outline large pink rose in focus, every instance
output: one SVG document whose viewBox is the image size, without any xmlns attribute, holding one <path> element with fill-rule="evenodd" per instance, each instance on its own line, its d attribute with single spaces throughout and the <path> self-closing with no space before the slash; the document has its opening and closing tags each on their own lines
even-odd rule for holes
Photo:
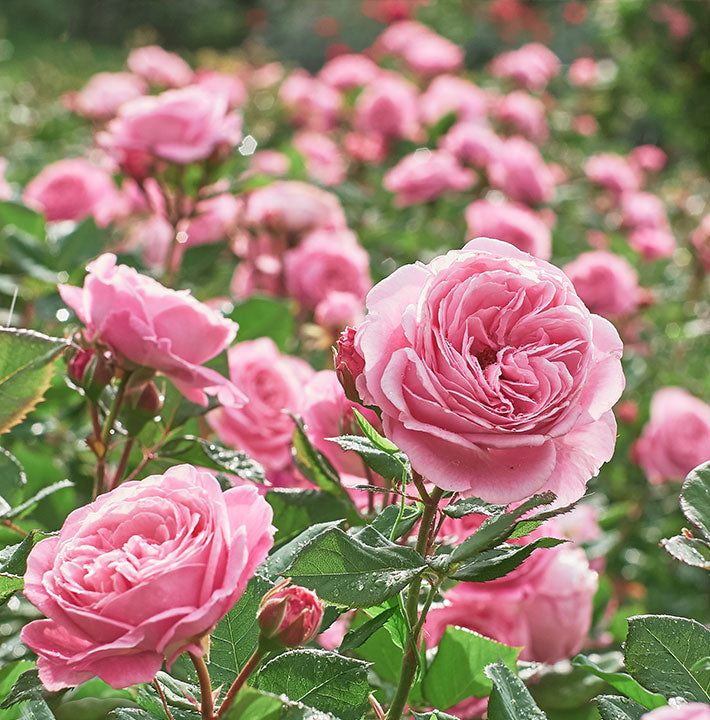
<svg viewBox="0 0 710 720">
<path fill-rule="evenodd" d="M 439 487 L 503 503 L 522 500 L 541 490 L 553 490 L 561 504 L 581 498 L 587 482 L 613 454 L 616 426 L 611 409 L 625 387 L 621 364 L 622 344 L 614 327 L 604 319 L 589 312 L 562 271 L 503 242 L 480 238 L 425 265 L 420 263 L 401 267 L 371 290 L 367 298 L 368 317 L 357 329 L 355 342 L 366 366 L 355 382 L 364 404 L 380 406 L 385 434 L 408 455 L 415 470 Z"/>
<path fill-rule="evenodd" d="M 165 660 L 169 666 L 183 651 L 204 654 L 204 637 L 238 600 L 248 581 L 273 545 L 272 509 L 253 487 L 236 487 L 223 492 L 212 474 L 187 465 L 171 467 L 166 473 L 127 483 L 68 515 L 59 535 L 41 541 L 29 555 L 23 593 L 48 619 L 33 621 L 23 628 L 21 640 L 39 655 L 38 666 L 41 681 L 49 691 L 76 686 L 97 675 L 115 689 L 152 681 Z"/>
<path fill-rule="evenodd" d="M 168 377 L 190 401 L 207 405 L 206 394 L 218 395 L 220 402 L 241 403 L 243 397 L 237 389 L 216 371 L 201 365 L 221 353 L 234 339 L 239 326 L 190 296 L 188 291 L 175 291 L 125 265 L 116 265 L 116 256 L 107 252 L 88 265 L 83 288 L 67 285 L 59 285 L 60 296 L 86 326 L 85 337 L 89 342 L 97 341 L 106 345 L 117 355 L 121 365 L 127 370 L 140 366 L 154 369 Z"/>
<path fill-rule="evenodd" d="M 663 706 L 647 713 L 642 716 L 640 720 L 710 720 L 710 706 L 702 703 L 688 703 L 674 707 L 670 706 Z"/>
</svg>

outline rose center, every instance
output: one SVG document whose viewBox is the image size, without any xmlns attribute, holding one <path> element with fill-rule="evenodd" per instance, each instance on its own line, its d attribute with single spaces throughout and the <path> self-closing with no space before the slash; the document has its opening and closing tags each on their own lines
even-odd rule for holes
<svg viewBox="0 0 710 720">
<path fill-rule="evenodd" d="M 497 361 L 497 351 L 490 347 L 487 347 L 475 355 L 482 370 Z"/>
</svg>

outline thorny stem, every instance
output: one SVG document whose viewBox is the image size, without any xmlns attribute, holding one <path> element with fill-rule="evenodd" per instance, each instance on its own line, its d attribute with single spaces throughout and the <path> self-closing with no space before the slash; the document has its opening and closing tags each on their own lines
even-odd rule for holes
<svg viewBox="0 0 710 720">
<path fill-rule="evenodd" d="M 162 702 L 164 710 L 168 719 L 169 720 L 174 720 L 174 719 L 167 703 L 165 696 L 157 678 L 155 678 L 153 683 L 157 690 Z"/>
<path fill-rule="evenodd" d="M 229 709 L 232 705 L 240 689 L 259 664 L 262 658 L 263 652 L 258 646 L 257 648 L 242 669 L 227 693 L 218 710 L 214 717 L 216 720 L 222 717 Z"/>
<path fill-rule="evenodd" d="M 201 712 L 201 716 L 203 720 L 211 720 L 215 717 L 213 713 L 214 709 L 211 683 L 207 667 L 204 658 L 190 652 L 188 653 L 197 673 L 201 694 L 201 702 L 200 706 Z"/>
</svg>

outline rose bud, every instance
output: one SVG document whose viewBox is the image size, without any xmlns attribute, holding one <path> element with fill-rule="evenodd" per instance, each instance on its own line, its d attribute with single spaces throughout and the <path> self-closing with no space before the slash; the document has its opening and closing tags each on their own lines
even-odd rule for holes
<svg viewBox="0 0 710 720">
<path fill-rule="evenodd" d="M 68 362 L 67 367 L 68 374 L 71 379 L 78 384 L 82 384 L 87 368 L 95 353 L 94 348 L 82 348 L 75 353 Z"/>
<path fill-rule="evenodd" d="M 353 402 L 362 403 L 356 388 L 357 379 L 364 369 L 364 360 L 354 344 L 356 330 L 348 326 L 341 334 L 337 341 L 337 347 L 334 359 L 335 370 L 339 381 L 345 392 L 346 397 Z"/>
<path fill-rule="evenodd" d="M 290 580 L 285 580 L 266 593 L 261 602 L 256 616 L 263 640 L 274 640 L 288 647 L 294 647 L 305 644 L 313 638 L 319 630 L 323 614 L 323 606 L 315 593 L 303 587 L 289 585 Z"/>
<path fill-rule="evenodd" d="M 98 353 L 93 347 L 82 348 L 68 361 L 67 368 L 69 377 L 80 386 L 87 388 L 91 385 L 101 388 L 110 383 L 114 374 L 113 360 L 108 352 Z"/>
<path fill-rule="evenodd" d="M 137 404 L 140 409 L 150 413 L 157 414 L 162 410 L 163 404 L 163 398 L 158 391 L 155 383 L 151 381 L 144 387 Z"/>
</svg>

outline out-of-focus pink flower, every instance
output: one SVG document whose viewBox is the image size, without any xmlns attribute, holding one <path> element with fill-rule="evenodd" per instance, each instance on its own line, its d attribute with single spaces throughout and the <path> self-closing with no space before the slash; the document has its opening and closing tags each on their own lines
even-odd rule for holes
<svg viewBox="0 0 710 720">
<path fill-rule="evenodd" d="M 476 174 L 471 170 L 461 167 L 454 156 L 443 150 L 427 151 L 420 150 L 403 158 L 397 165 L 386 173 L 383 184 L 386 189 L 396 194 L 395 203 L 397 208 L 431 201 L 448 192 L 468 190 L 476 183 Z"/>
<path fill-rule="evenodd" d="M 143 78 L 130 73 L 113 73 L 103 72 L 93 76 L 82 90 L 65 94 L 62 99 L 66 107 L 76 113 L 86 117 L 97 119 L 108 119 L 114 116 L 122 104 L 145 94 L 148 90 L 147 84 Z"/>
<path fill-rule="evenodd" d="M 636 168 L 628 159 L 616 154 L 605 153 L 591 156 L 585 166 L 584 170 L 588 178 L 593 182 L 605 188 L 615 195 L 619 195 L 624 192 L 640 190 L 642 176 Z"/>
<path fill-rule="evenodd" d="M 510 78 L 523 87 L 532 90 L 542 90 L 552 78 L 559 74 L 560 61 L 551 50 L 541 43 L 530 43 L 516 50 L 502 53 L 492 60 L 489 66 L 490 71 L 495 77 Z"/>
<path fill-rule="evenodd" d="M 333 623 L 325 630 L 318 635 L 317 640 L 321 647 L 327 650 L 335 650 L 342 642 L 350 626 L 353 617 L 356 611 L 350 611 L 339 616 L 337 620 Z"/>
<path fill-rule="evenodd" d="M 680 8 L 671 4 L 662 2 L 663 3 L 657 3 L 652 7 L 651 16 L 657 21 L 666 24 L 671 37 L 677 40 L 682 40 L 686 38 L 694 28 L 694 24 L 691 18 Z"/>
<path fill-rule="evenodd" d="M 275 150 L 267 150 L 258 151 L 252 156 L 250 164 L 250 171 L 257 173 L 276 176 L 286 175 L 289 171 L 291 162 L 289 158 L 284 154 Z"/>
<path fill-rule="evenodd" d="M 354 127 L 358 133 L 379 135 L 387 139 L 404 139 L 417 140 L 422 134 L 419 119 L 418 94 L 416 89 L 412 84 L 393 73 L 383 73 L 376 81 L 367 86 L 358 98 L 355 107 Z"/>
<path fill-rule="evenodd" d="M 183 246 L 188 247 L 216 242 L 229 236 L 234 229 L 244 210 L 244 201 L 228 193 L 224 193 L 198 202 L 195 208 L 194 216 L 180 223 L 178 229 L 187 235 Z"/>
<path fill-rule="evenodd" d="M 624 258 L 605 250 L 599 250 L 582 253 L 577 259 L 562 268 L 571 280 L 578 294 L 590 311 L 604 316 L 629 314 L 638 307 L 639 301 L 638 277 L 636 271 Z"/>
<path fill-rule="evenodd" d="M 606 249 L 609 245 L 609 240 L 607 236 L 603 231 L 591 230 L 587 232 L 586 240 L 588 244 L 595 249 Z"/>
<path fill-rule="evenodd" d="M 309 177 L 319 183 L 327 186 L 340 184 L 345 180 L 347 169 L 345 162 L 338 146 L 327 134 L 310 131 L 300 131 L 294 135 L 293 140 L 294 147 L 304 156 L 306 168 Z"/>
<path fill-rule="evenodd" d="M 296 70 L 290 74 L 280 87 L 279 98 L 287 108 L 295 124 L 319 131 L 326 131 L 332 129 L 336 123 L 341 104 L 341 97 L 338 91 L 318 78 L 313 77 L 304 70 Z"/>
<path fill-rule="evenodd" d="M 654 145 L 642 145 L 633 149 L 630 154 L 631 159 L 640 169 L 652 172 L 656 172 L 662 169 L 665 165 L 667 161 L 667 155 L 662 149 Z"/>
<path fill-rule="evenodd" d="M 681 388 L 667 387 L 657 391 L 651 401 L 650 418 L 634 446 L 633 457 L 644 471 L 649 481 L 654 484 L 659 484 L 669 480 L 682 480 L 696 466 L 710 459 L 710 406 Z"/>
<path fill-rule="evenodd" d="M 404 20 L 411 19 L 419 6 L 428 5 L 431 0 L 362 0 L 362 13 L 367 17 L 371 17 L 386 24 Z"/>
<path fill-rule="evenodd" d="M 455 156 L 461 164 L 470 164 L 476 167 L 485 167 L 492 161 L 498 152 L 501 140 L 492 129 L 484 125 L 470 122 L 459 122 L 452 127 L 447 134 L 440 139 L 439 144 L 441 148 Z"/>
<path fill-rule="evenodd" d="M 252 69 L 247 77 L 247 81 L 250 88 L 257 89 L 266 89 L 278 83 L 284 76 L 284 68 L 281 63 L 275 61 Z"/>
<path fill-rule="evenodd" d="M 169 52 L 158 46 L 145 46 L 131 51 L 127 60 L 127 65 L 131 72 L 142 77 L 152 85 L 161 88 L 178 88 L 189 84 L 193 79 L 193 72 L 189 65 L 179 56 Z"/>
<path fill-rule="evenodd" d="M 582 135 L 587 136 L 594 135 L 598 130 L 599 126 L 597 120 L 592 115 L 584 114 L 573 117 L 573 129 Z"/>
<path fill-rule="evenodd" d="M 328 85 L 341 91 L 368 85 L 376 80 L 381 71 L 379 67 L 368 57 L 362 54 L 347 53 L 336 57 L 326 62 L 318 74 L 318 78 Z"/>
<path fill-rule="evenodd" d="M 320 326 L 331 331 L 340 332 L 344 327 L 358 324 L 363 319 L 364 305 L 364 300 L 351 292 L 334 291 L 327 294 L 317 305 L 314 312 L 315 321 Z"/>
<path fill-rule="evenodd" d="M 170 247 L 175 237 L 175 231 L 173 227 L 162 214 L 154 214 L 144 220 L 140 220 L 130 223 L 125 239 L 117 249 L 120 252 L 142 248 L 144 261 L 148 267 L 157 269 L 164 267 Z"/>
<path fill-rule="evenodd" d="M 488 237 L 508 242 L 523 251 L 548 261 L 551 254 L 551 235 L 549 227 L 537 214 L 526 206 L 508 202 L 495 204 L 483 199 L 476 201 L 467 207 L 465 213 L 469 236 L 478 237 Z"/>
<path fill-rule="evenodd" d="M 434 79 L 419 100 L 420 112 L 422 120 L 426 125 L 433 125 L 446 115 L 450 113 L 455 113 L 459 121 L 484 122 L 488 112 L 489 103 L 488 94 L 466 79 L 450 75 L 440 75 Z"/>
<path fill-rule="evenodd" d="M 290 580 L 285 580 L 264 595 L 257 611 L 257 622 L 260 629 L 260 637 L 275 641 L 287 647 L 295 647 L 308 643 L 317 633 L 323 617 L 323 606 L 315 593 L 303 587 L 290 585 Z"/>
<path fill-rule="evenodd" d="M 549 133 L 545 113 L 545 108 L 542 102 L 520 89 L 507 95 L 496 105 L 495 111 L 499 120 L 512 126 L 528 139 L 538 142 L 546 142 Z"/>
<path fill-rule="evenodd" d="M 691 233 L 691 243 L 695 250 L 698 258 L 707 272 L 710 272 L 710 214 L 706 214 L 703 218 L 699 226 Z"/>
<path fill-rule="evenodd" d="M 520 137 L 514 137 L 501 142 L 497 154 L 493 156 L 487 167 L 488 176 L 492 185 L 507 194 L 511 199 L 528 204 L 534 204 L 549 201 L 554 193 L 555 181 L 553 174 L 534 145 Z"/>
<path fill-rule="evenodd" d="M 383 136 L 375 134 L 361 133 L 350 132 L 345 136 L 344 145 L 345 150 L 352 159 L 359 162 L 375 164 L 381 163 L 385 158 L 387 154 L 387 140 Z"/>
<path fill-rule="evenodd" d="M 673 256 L 676 246 L 676 242 L 669 227 L 665 226 L 658 227 L 643 227 L 633 230 L 629 236 L 629 245 L 635 250 L 640 253 L 643 258 L 649 261 Z"/>
<path fill-rule="evenodd" d="M 231 73 L 220 72 L 212 70 L 201 69 L 195 72 L 194 83 L 209 93 L 216 96 L 221 96 L 225 98 L 229 109 L 240 107 L 246 103 L 247 99 L 247 93 L 245 83 L 238 75 Z"/>
<path fill-rule="evenodd" d="M 10 199 L 12 196 L 12 190 L 9 184 L 5 178 L 5 175 L 7 167 L 7 161 L 5 157 L 0 157 L 0 201 L 4 201 Z"/>
<path fill-rule="evenodd" d="M 615 407 L 615 413 L 620 422 L 627 424 L 633 424 L 638 420 L 639 414 L 639 409 L 637 403 L 631 400 L 624 400 Z"/>
<path fill-rule="evenodd" d="M 568 74 L 569 80 L 572 85 L 583 87 L 591 87 L 595 85 L 599 82 L 599 72 L 597 64 L 594 59 L 587 57 L 580 57 L 571 64 Z"/>
<path fill-rule="evenodd" d="M 668 227 L 668 220 L 664 204 L 656 195 L 648 192 L 629 192 L 623 194 L 621 198 L 622 223 L 625 227 L 634 228 L 647 228 Z"/>
</svg>

